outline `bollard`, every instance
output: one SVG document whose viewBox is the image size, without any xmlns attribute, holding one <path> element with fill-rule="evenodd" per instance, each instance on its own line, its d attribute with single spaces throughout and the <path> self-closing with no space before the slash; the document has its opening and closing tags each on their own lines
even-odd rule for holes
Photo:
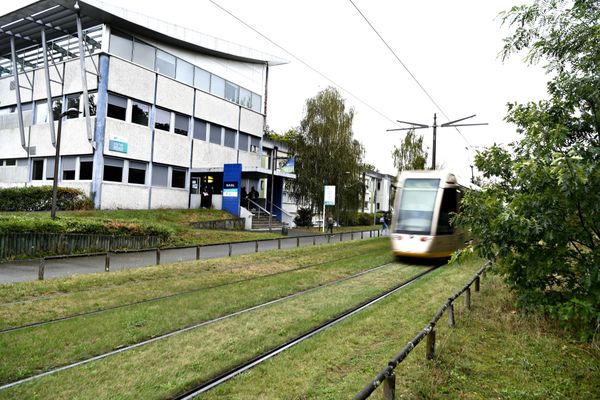
<svg viewBox="0 0 600 400">
<path fill-rule="evenodd" d="M 470 309 L 471 307 L 471 292 L 470 287 L 466 289 L 465 296 L 465 305 L 467 309 Z"/>
<path fill-rule="evenodd" d="M 427 338 L 427 342 L 426 357 L 428 360 L 432 360 L 435 356 L 435 339 L 436 333 L 434 329 L 433 329 L 428 333 Z"/>
<path fill-rule="evenodd" d="M 393 371 L 384 379 L 383 384 L 383 394 L 384 400 L 395 400 L 395 374 Z"/>
<path fill-rule="evenodd" d="M 359 232 L 361 233 L 361 240 L 365 239 L 364 238 L 364 232 L 363 231 Z"/>
<path fill-rule="evenodd" d="M 313 236 L 313 246 L 316 245 L 316 236 Z"/>
<path fill-rule="evenodd" d="M 200 258 L 200 246 L 196 246 L 196 260 L 199 260 Z"/>
<path fill-rule="evenodd" d="M 300 247 L 300 237 L 297 237 L 297 247 Z"/>
<path fill-rule="evenodd" d="M 156 265 L 160 265 L 160 260 L 161 256 L 160 252 L 160 248 L 157 248 L 156 251 Z"/>
<path fill-rule="evenodd" d="M 40 261 L 38 272 L 38 280 L 44 280 L 45 264 L 46 263 L 45 258 L 41 258 Z"/>
<path fill-rule="evenodd" d="M 369 237 L 372 238 L 372 234 L 373 232 L 371 229 L 369 232 Z"/>
<path fill-rule="evenodd" d="M 230 243 L 228 243 L 228 256 L 231 257 L 232 255 L 232 244 Z"/>
<path fill-rule="evenodd" d="M 327 237 L 327 243 L 329 244 L 331 240 L 331 236 L 329 234 Z"/>
<path fill-rule="evenodd" d="M 343 233 L 340 232 L 340 237 L 339 235 L 340 241 L 341 243 L 343 240 Z"/>
<path fill-rule="evenodd" d="M 105 272 L 109 272 L 110 270 L 110 252 L 107 252 L 105 256 Z"/>
<path fill-rule="evenodd" d="M 281 239 L 278 239 L 278 249 L 281 249 Z"/>
<path fill-rule="evenodd" d="M 480 290 L 480 278 L 478 275 L 475 280 L 475 292 L 479 292 Z"/>
<path fill-rule="evenodd" d="M 259 250 L 259 243 L 257 240 L 255 243 L 255 252 L 258 252 Z"/>
<path fill-rule="evenodd" d="M 355 240 L 354 239 L 354 232 L 351 232 L 351 241 Z"/>
<path fill-rule="evenodd" d="M 448 308 L 448 324 L 450 327 L 454 327 L 455 326 L 454 307 L 452 303 L 451 303 Z"/>
</svg>

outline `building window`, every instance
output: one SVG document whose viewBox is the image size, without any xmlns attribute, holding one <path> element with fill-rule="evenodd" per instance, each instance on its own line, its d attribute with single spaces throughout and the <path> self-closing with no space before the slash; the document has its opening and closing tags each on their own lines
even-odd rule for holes
<svg viewBox="0 0 600 400">
<path fill-rule="evenodd" d="M 239 133 L 238 144 L 238 148 L 239 150 L 248 151 L 249 137 L 249 135 L 241 132 Z"/>
<path fill-rule="evenodd" d="M 252 110 L 253 110 L 260 113 L 261 111 L 262 102 L 261 100 L 261 96 L 258 95 L 254 93 L 252 93 L 252 104 L 251 102 Z"/>
<path fill-rule="evenodd" d="M 54 171 L 55 159 L 53 158 L 47 158 L 46 161 L 46 180 L 53 180 L 54 178 Z"/>
<path fill-rule="evenodd" d="M 176 58 L 170 54 L 163 51 L 157 49 L 156 56 L 156 72 L 158 72 L 172 78 L 175 78 L 176 66 Z"/>
<path fill-rule="evenodd" d="M 112 33 L 110 36 L 110 41 L 109 52 L 124 59 L 128 60 L 132 60 L 132 54 L 133 44 L 132 37 L 120 34 Z"/>
<path fill-rule="evenodd" d="M 93 161 L 89 158 L 80 158 L 79 169 L 79 180 L 90 180 L 92 179 L 93 167 Z"/>
<path fill-rule="evenodd" d="M 47 101 L 42 101 L 44 102 L 36 102 L 35 109 L 35 124 L 40 124 L 47 123 L 48 121 L 48 114 L 49 116 Z"/>
<path fill-rule="evenodd" d="M 174 133 L 182 135 L 187 136 L 189 131 L 189 123 L 190 117 L 182 114 L 175 113 Z"/>
<path fill-rule="evenodd" d="M 199 89 L 209 92 L 210 88 L 210 82 L 211 74 L 208 72 L 200 68 L 196 67 L 195 66 L 194 82 L 194 86 Z"/>
<path fill-rule="evenodd" d="M 88 93 L 88 97 L 89 115 L 91 116 L 95 116 L 97 112 L 97 93 Z"/>
<path fill-rule="evenodd" d="M 53 120 L 57 122 L 62 112 L 62 107 L 63 103 L 61 97 L 57 97 L 52 99 L 52 106 Z"/>
<path fill-rule="evenodd" d="M 80 110 L 80 106 L 81 94 L 77 94 L 75 95 L 71 95 L 67 96 L 67 110 L 72 109 L 72 108 L 77 110 L 78 111 Z M 73 114 L 69 114 L 67 115 L 67 119 L 78 118 L 79 116 L 80 115 L 73 112 Z"/>
<path fill-rule="evenodd" d="M 76 167 L 76 158 L 74 157 L 63 157 L 62 160 L 62 179 L 65 180 L 75 180 L 76 176 L 75 177 Z"/>
<path fill-rule="evenodd" d="M 113 182 L 122 182 L 123 174 L 123 159 L 104 158 L 104 176 L 103 180 Z"/>
<path fill-rule="evenodd" d="M 235 143 L 236 131 L 229 129 L 226 128 L 225 131 L 224 142 L 224 146 L 231 148 L 235 148 Z"/>
<path fill-rule="evenodd" d="M 136 101 L 132 101 L 132 113 L 131 122 L 137 124 L 145 126 L 149 126 L 149 121 L 150 105 L 140 102 Z"/>
<path fill-rule="evenodd" d="M 107 117 L 109 117 L 125 121 L 126 117 L 127 99 L 123 97 L 114 95 L 109 93 L 108 100 L 107 113 Z"/>
<path fill-rule="evenodd" d="M 207 124 L 206 121 L 201 120 L 197 119 L 194 119 L 194 138 L 197 139 L 205 141 L 206 139 L 206 128 Z"/>
<path fill-rule="evenodd" d="M 250 138 L 250 151 L 255 153 L 259 153 L 260 145 L 260 138 L 252 136 Z"/>
<path fill-rule="evenodd" d="M 216 95 L 220 97 L 224 97 L 225 91 L 225 80 L 215 75 L 211 75 L 211 78 L 210 93 Z"/>
<path fill-rule="evenodd" d="M 4 160 L 0 160 L 0 166 L 16 166 L 16 159 L 6 159 Z"/>
<path fill-rule="evenodd" d="M 157 186 L 166 187 L 168 184 L 168 167 L 160 165 L 153 164 L 152 175 L 152 186 Z"/>
<path fill-rule="evenodd" d="M 239 104 L 247 108 L 252 108 L 252 93 L 249 91 L 245 89 L 240 87 L 239 92 Z"/>
<path fill-rule="evenodd" d="M 171 187 L 181 188 L 185 188 L 186 187 L 185 183 L 186 179 L 186 171 L 184 170 L 177 169 L 173 168 L 172 170 L 171 179 Z"/>
<path fill-rule="evenodd" d="M 229 100 L 229 101 L 237 103 L 238 101 L 238 96 L 239 88 L 238 86 L 227 81 L 225 83 L 225 99 Z"/>
<path fill-rule="evenodd" d="M 155 61 L 156 49 L 152 46 L 146 44 L 142 42 L 136 40 L 133 45 L 133 62 L 141 65 L 149 69 L 154 70 L 155 66 Z"/>
<path fill-rule="evenodd" d="M 171 117 L 171 112 L 163 109 L 157 108 L 156 107 L 155 120 L 155 128 L 158 129 L 166 131 L 170 131 Z"/>
<path fill-rule="evenodd" d="M 128 183 L 139 184 L 145 184 L 146 168 L 147 163 L 139 162 L 129 161 L 128 178 Z"/>
<path fill-rule="evenodd" d="M 194 84 L 194 66 L 187 62 L 177 58 L 176 75 L 176 79 L 191 86 Z"/>
<path fill-rule="evenodd" d="M 42 159 L 34 159 L 32 165 L 32 180 L 43 180 L 43 174 L 44 160 Z"/>
<path fill-rule="evenodd" d="M 220 126 L 215 124 L 215 125 L 211 124 L 210 127 L 210 143 L 221 145 L 221 138 L 222 130 Z"/>
</svg>

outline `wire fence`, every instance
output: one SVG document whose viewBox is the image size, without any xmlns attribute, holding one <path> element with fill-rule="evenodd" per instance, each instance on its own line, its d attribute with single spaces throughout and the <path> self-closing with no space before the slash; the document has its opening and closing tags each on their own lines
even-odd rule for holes
<svg viewBox="0 0 600 400">
<path fill-rule="evenodd" d="M 455 326 L 454 308 L 454 302 L 465 292 L 465 305 L 467 309 L 471 309 L 471 287 L 474 283 L 474 288 L 475 292 L 479 292 L 480 288 L 480 279 L 489 264 L 486 264 L 476 273 L 466 285 L 446 301 L 440 308 L 428 324 L 393 358 L 389 361 L 387 366 L 380 371 L 375 378 L 364 387 L 353 399 L 356 400 L 363 400 L 369 398 L 372 393 L 381 385 L 383 385 L 383 396 L 384 400 L 392 400 L 396 398 L 395 391 L 395 368 L 399 365 L 424 338 L 427 338 L 426 345 L 426 357 L 429 361 L 435 357 L 435 350 L 436 334 L 435 327 L 437 323 L 442 317 L 444 312 L 448 311 L 448 324 L 451 328 Z"/>
</svg>

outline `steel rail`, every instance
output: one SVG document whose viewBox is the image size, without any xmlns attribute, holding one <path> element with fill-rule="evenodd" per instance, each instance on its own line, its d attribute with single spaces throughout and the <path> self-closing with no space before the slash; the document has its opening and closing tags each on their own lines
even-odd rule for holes
<svg viewBox="0 0 600 400">
<path fill-rule="evenodd" d="M 73 314 L 58 318 L 30 323 L 8 328 L 0 329 L 0 335 L 21 330 L 48 325 L 81 317 L 100 314 L 106 312 L 137 305 L 173 298 L 203 291 L 204 290 L 210 290 L 227 286 L 280 275 L 287 273 L 295 272 L 324 265 L 332 261 L 325 261 L 327 262 L 309 264 L 300 267 L 268 274 L 256 276 L 250 278 L 233 281 L 210 286 L 202 287 L 180 292 L 170 294 L 151 298 L 114 306 Z M 336 261 L 365 256 L 361 254 L 339 258 Z M 48 299 L 59 298 L 59 296 L 45 298 Z M 221 272 L 233 270 L 229 269 Z"/>
<path fill-rule="evenodd" d="M 374 304 L 392 295 L 398 291 L 410 285 L 439 267 L 435 266 L 425 271 L 420 273 L 396 286 L 348 310 L 295 338 L 262 354 L 231 369 L 209 380 L 182 394 L 172 398 L 174 400 L 189 400 L 218 386 L 228 381 L 238 375 L 272 358 L 282 352 L 308 339 L 326 329 L 352 316 Z"/>
<path fill-rule="evenodd" d="M 314 287 L 269 301 L 210 320 L 205 321 L 182 328 L 124 347 L 101 354 L 96 356 L 63 366 L 0 386 L 0 391 L 40 378 L 54 374 L 58 372 L 74 368 L 118 354 L 177 335 L 183 333 L 206 326 L 268 306 L 274 304 L 334 285 L 374 272 L 387 266 L 397 264 L 393 262 L 380 265 L 365 271 L 330 282 L 326 284 Z M 421 273 L 416 276 L 422 276 L 424 273 Z M 425 273 L 431 272 L 428 269 Z"/>
</svg>

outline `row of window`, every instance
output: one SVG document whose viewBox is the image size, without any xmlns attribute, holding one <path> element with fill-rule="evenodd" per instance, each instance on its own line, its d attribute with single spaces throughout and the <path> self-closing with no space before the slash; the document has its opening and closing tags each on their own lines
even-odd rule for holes
<svg viewBox="0 0 600 400">
<path fill-rule="evenodd" d="M 113 54 L 130 61 L 199 89 L 258 112 L 261 112 L 261 96 L 198 67 L 177 57 L 125 34 L 113 32 L 110 37 L 109 51 Z"/>
<path fill-rule="evenodd" d="M 73 108 L 77 109 L 80 113 L 79 115 L 71 114 L 67 115 L 66 119 L 77 118 L 83 115 L 84 108 L 82 98 L 82 93 L 78 93 L 56 97 L 52 98 L 51 109 L 53 120 L 57 121 L 61 113 L 69 109 Z M 32 124 L 43 124 L 49 122 L 49 112 L 47 100 L 39 100 L 34 102 L 21 103 L 21 107 L 24 112 L 33 110 Z M 88 93 L 89 111 L 91 116 L 95 116 L 97 108 L 97 93 Z M 11 105 L 11 106 L 0 108 L 0 115 L 5 115 L 17 113 L 17 105 Z"/>
<path fill-rule="evenodd" d="M 236 149 L 236 137 L 237 131 L 187 115 L 161 108 L 154 107 L 154 128 L 165 131 L 186 136 L 193 131 L 193 138 L 234 149 Z M 107 116 L 113 118 L 149 127 L 151 122 L 151 115 L 153 108 L 150 104 L 116 95 L 111 93 L 108 97 Z M 259 138 L 240 131 L 237 141 L 237 149 L 258 153 L 260 148 L 260 138 Z"/>
</svg>

